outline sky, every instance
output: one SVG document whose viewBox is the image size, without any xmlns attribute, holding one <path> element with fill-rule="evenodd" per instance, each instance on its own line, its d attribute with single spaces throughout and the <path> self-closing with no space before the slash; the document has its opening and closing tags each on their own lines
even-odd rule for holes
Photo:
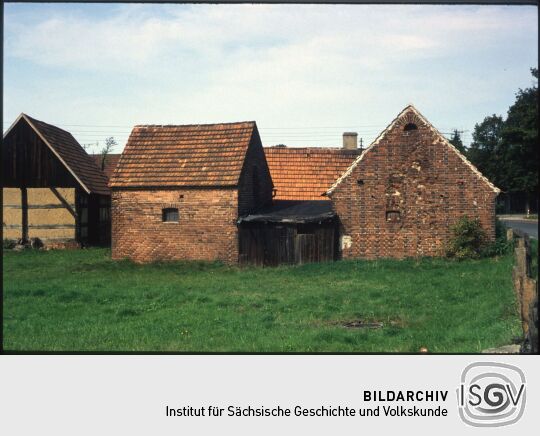
<svg viewBox="0 0 540 436">
<path fill-rule="evenodd" d="M 112 136 L 119 142 L 114 152 L 121 152 L 132 127 L 137 124 L 189 124 L 256 120 L 264 145 L 313 146 L 341 146 L 343 131 L 357 131 L 365 146 L 371 142 L 407 104 L 413 104 L 443 134 L 460 129 L 465 143 L 471 142 L 474 125 L 493 113 L 505 115 L 519 88 L 527 88 L 533 83 L 530 68 L 538 64 L 538 40 L 537 7 L 529 6 L 304 5 L 4 4 L 4 132 L 21 112 L 70 131 L 91 152 L 99 152 L 106 137 Z"/>
</svg>

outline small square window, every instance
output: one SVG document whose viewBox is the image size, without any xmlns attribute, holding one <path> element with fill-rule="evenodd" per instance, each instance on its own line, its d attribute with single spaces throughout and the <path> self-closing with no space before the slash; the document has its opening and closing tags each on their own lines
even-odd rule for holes
<svg viewBox="0 0 540 436">
<path fill-rule="evenodd" d="M 179 220 L 179 213 L 177 208 L 164 208 L 166 209 L 162 209 L 162 221 L 165 222 L 178 222 Z"/>
<path fill-rule="evenodd" d="M 400 212 L 398 211 L 387 211 L 386 214 L 386 221 L 389 222 L 400 222 L 401 220 Z"/>
</svg>

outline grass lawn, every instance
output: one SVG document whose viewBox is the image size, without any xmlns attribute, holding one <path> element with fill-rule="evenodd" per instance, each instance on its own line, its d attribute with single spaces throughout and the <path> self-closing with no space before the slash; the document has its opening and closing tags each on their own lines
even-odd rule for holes
<svg viewBox="0 0 540 436">
<path fill-rule="evenodd" d="M 510 343 L 513 337 L 520 335 L 520 326 L 511 280 L 512 256 L 458 262 L 441 259 L 358 261 L 347 261 L 291 267 L 243 269 L 216 264 L 190 262 L 137 265 L 127 261 L 113 262 L 107 249 L 88 250 L 4 252 L 4 350 L 103 351 L 341 352 L 416 352 L 424 345 L 431 352 L 479 352 L 484 349 Z M 357 319 L 382 322 L 384 326 L 378 329 L 347 329 L 341 324 Z"/>
</svg>

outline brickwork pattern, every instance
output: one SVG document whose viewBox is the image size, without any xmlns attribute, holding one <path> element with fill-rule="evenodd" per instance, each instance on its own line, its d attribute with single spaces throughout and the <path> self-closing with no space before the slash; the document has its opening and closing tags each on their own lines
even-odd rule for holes
<svg viewBox="0 0 540 436">
<path fill-rule="evenodd" d="M 114 190 L 112 196 L 112 259 L 129 258 L 137 262 L 147 262 L 165 260 L 220 260 L 232 264 L 238 260 L 237 228 L 236 224 L 237 216 L 238 191 L 234 189 L 173 189 L 167 190 Z M 179 222 L 162 222 L 162 212 L 163 208 L 179 208 Z"/>
<path fill-rule="evenodd" d="M 255 125 L 250 124 L 251 134 L 245 147 L 241 169 L 235 177 L 239 180 L 237 186 L 220 186 L 218 182 L 204 178 L 204 172 L 193 176 L 193 170 L 183 174 L 180 180 L 192 175 L 192 183 L 203 179 L 203 186 L 190 187 L 130 188 L 114 187 L 112 197 L 112 255 L 114 259 L 130 258 L 137 262 L 147 262 L 165 260 L 219 260 L 229 263 L 236 263 L 238 259 L 238 232 L 237 223 L 238 217 L 255 211 L 271 202 L 272 198 L 272 181 L 260 139 Z M 162 210 L 167 208 L 177 208 L 179 212 L 179 222 L 162 222 Z M 176 145 L 178 154 L 190 155 L 188 168 L 194 167 L 199 158 L 194 156 L 192 151 L 185 152 L 177 140 Z M 222 174 L 236 173 L 235 169 L 222 170 Z M 212 144 L 221 139 L 222 133 L 218 128 L 217 139 Z M 213 188 L 204 185 L 211 182 L 216 184 Z M 146 152 L 149 147 L 145 144 L 140 147 Z M 130 151 L 136 154 L 140 151 L 136 147 Z M 221 156 L 217 155 L 215 159 L 220 162 Z M 201 149 L 209 146 L 200 145 Z M 124 183 L 122 178 L 118 184 Z M 182 171 L 182 166 L 176 171 Z M 226 125 L 229 130 L 231 125 Z"/>
<path fill-rule="evenodd" d="M 379 142 L 366 151 L 362 159 L 330 194 L 334 210 L 340 218 L 340 233 L 345 242 L 342 246 L 342 258 L 367 258 L 390 257 L 397 258 L 441 255 L 445 244 L 451 235 L 450 228 L 461 216 L 478 217 L 492 240 L 495 233 L 495 200 L 497 192 L 478 174 L 426 123 L 412 111 L 404 113 L 382 137 Z M 405 125 L 413 122 L 418 129 L 405 130 Z"/>
</svg>

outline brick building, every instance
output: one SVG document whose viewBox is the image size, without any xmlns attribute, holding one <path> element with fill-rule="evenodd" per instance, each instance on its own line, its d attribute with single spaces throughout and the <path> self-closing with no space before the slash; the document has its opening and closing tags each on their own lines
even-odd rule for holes
<svg viewBox="0 0 540 436">
<path fill-rule="evenodd" d="M 490 237 L 494 238 L 495 200 L 499 191 L 412 106 L 407 106 L 369 147 L 363 150 L 357 148 L 356 133 L 344 133 L 342 148 L 292 148 L 280 146 L 262 148 L 255 122 L 189 126 L 138 126 L 134 128 L 111 179 L 112 197 L 112 252 L 115 259 L 129 257 L 137 261 L 169 259 L 198 259 L 271 265 L 331 260 L 341 258 L 357 258 L 437 256 L 450 236 L 450 228 L 461 216 L 478 217 Z M 113 167 L 116 157 L 111 157 L 106 173 Z"/>
<path fill-rule="evenodd" d="M 238 218 L 255 211 L 271 202 L 273 186 L 255 121 L 223 124 L 171 126 L 147 125 L 134 127 L 110 180 L 112 195 L 112 255 L 113 259 L 130 258 L 139 262 L 188 259 L 201 260 L 220 260 L 231 263 L 238 261 Z"/>
<path fill-rule="evenodd" d="M 477 217 L 490 237 L 494 238 L 495 228 L 495 200 L 499 191 L 412 106 L 407 106 L 367 149 L 361 153 L 352 164 L 327 192 L 340 222 L 340 238 L 341 258 L 359 258 L 433 256 L 441 255 L 443 246 L 450 236 L 450 226 L 463 216 Z"/>
</svg>

